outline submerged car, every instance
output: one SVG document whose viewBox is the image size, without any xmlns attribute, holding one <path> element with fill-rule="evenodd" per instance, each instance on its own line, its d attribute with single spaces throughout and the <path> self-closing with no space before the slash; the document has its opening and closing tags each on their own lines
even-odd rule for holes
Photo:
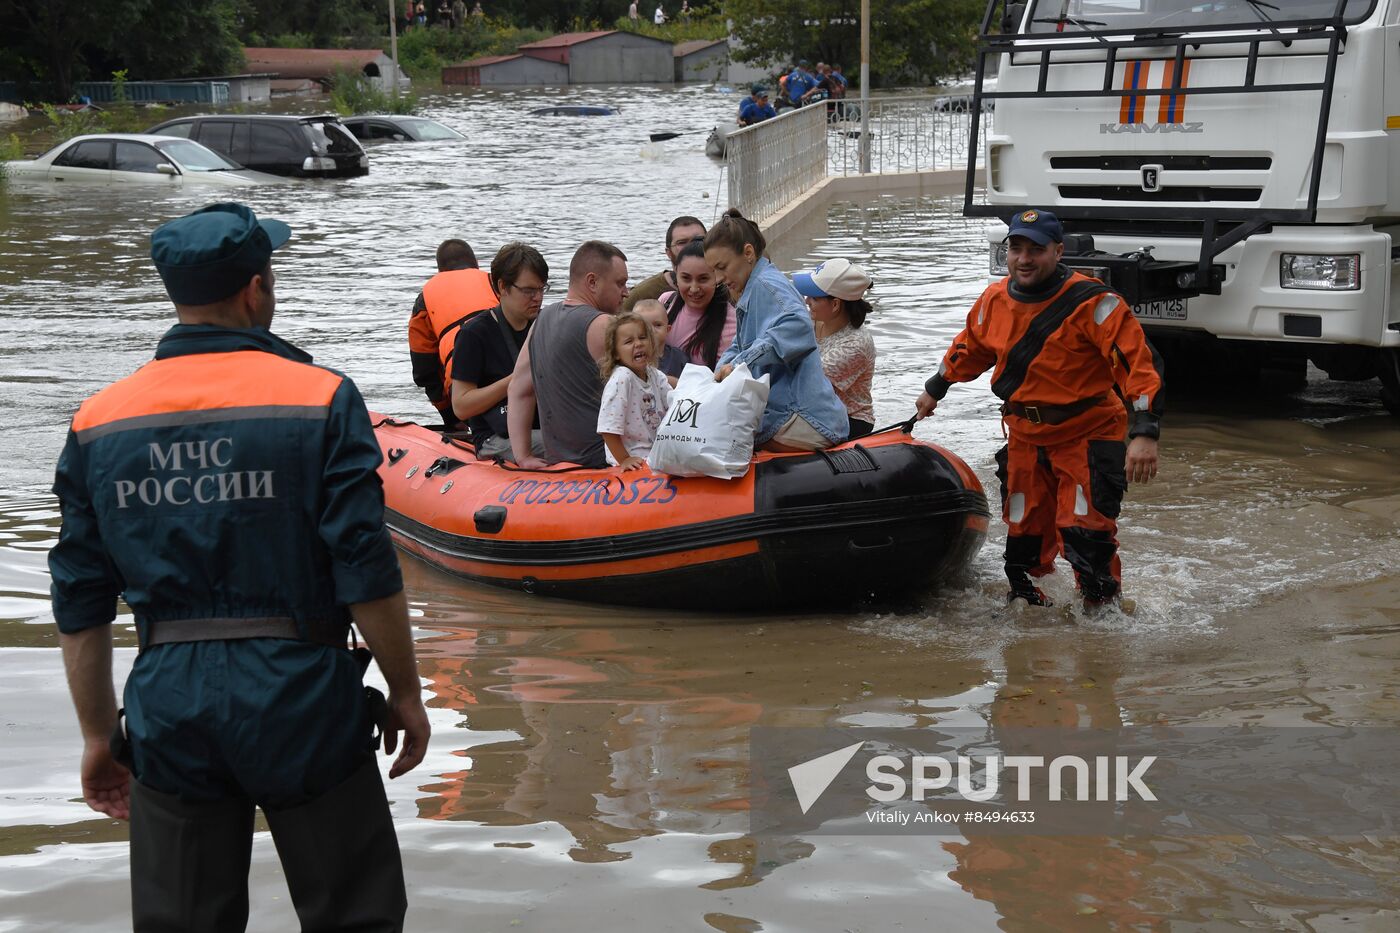
<svg viewBox="0 0 1400 933">
<path fill-rule="evenodd" d="M 417 141 L 464 140 L 466 136 L 439 122 L 421 117 L 393 115 L 367 115 L 343 118 L 342 123 L 357 139 L 367 141 Z"/>
<path fill-rule="evenodd" d="M 298 177 L 349 177 L 368 174 L 368 158 L 363 148 L 334 115 L 321 114 L 315 116 L 230 114 L 187 117 L 170 120 L 152 127 L 147 133 L 192 139 L 247 167 L 273 174 Z"/>
<path fill-rule="evenodd" d="M 190 185 L 234 187 L 283 181 L 277 177 L 249 170 L 194 141 L 144 134 L 101 134 L 79 136 L 59 144 L 34 160 L 4 162 L 5 175 L 15 181 L 41 181 L 71 184 L 154 185 L 177 187 Z"/>
</svg>

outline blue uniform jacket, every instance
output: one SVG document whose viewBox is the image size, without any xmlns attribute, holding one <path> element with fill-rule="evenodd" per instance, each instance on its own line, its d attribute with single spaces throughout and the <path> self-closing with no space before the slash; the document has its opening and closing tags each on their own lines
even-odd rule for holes
<svg viewBox="0 0 1400 933">
<path fill-rule="evenodd" d="M 161 339 L 154 361 L 87 400 L 78 410 L 58 465 L 55 485 L 64 524 L 49 557 L 54 615 L 61 632 L 72 633 L 113 621 L 119 594 L 131 608 L 144 646 L 154 625 L 168 630 L 186 624 L 254 625 L 292 620 L 301 632 L 345 633 L 351 604 L 387 597 L 403 589 L 399 566 L 383 521 L 383 493 L 377 470 L 382 456 L 356 385 L 266 330 L 178 324 Z M 158 790 L 198 799 L 243 792 L 285 805 L 340 779 L 364 751 L 367 734 L 358 668 L 347 650 L 284 637 L 179 642 L 144 647 L 127 682 L 125 698 L 137 778 Z M 211 735 L 193 739 L 190 725 L 206 722 Z M 329 775 L 324 781 L 306 775 L 319 768 Z"/>
<path fill-rule="evenodd" d="M 796 69 L 789 75 L 786 86 L 790 100 L 794 105 L 799 104 L 803 95 L 818 84 L 817 79 L 802 69 Z"/>
<path fill-rule="evenodd" d="M 760 258 L 752 271 L 737 306 L 735 340 L 718 361 L 718 365 L 745 363 L 754 376 L 770 375 L 769 399 L 755 441 L 761 445 L 771 439 L 794 412 L 800 415 L 833 444 L 847 440 L 849 428 L 847 412 L 822 369 L 813 324 L 802 297 L 784 275 L 767 258 Z"/>
<path fill-rule="evenodd" d="M 771 104 L 759 104 L 750 98 L 741 103 L 739 111 L 739 119 L 749 125 L 767 120 L 776 116 L 776 111 Z"/>
</svg>

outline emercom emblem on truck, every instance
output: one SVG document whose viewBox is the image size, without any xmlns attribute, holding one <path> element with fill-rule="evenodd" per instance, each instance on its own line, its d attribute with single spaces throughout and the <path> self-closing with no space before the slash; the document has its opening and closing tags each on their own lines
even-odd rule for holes
<svg viewBox="0 0 1400 933">
<path fill-rule="evenodd" d="M 1135 134 L 1199 133 L 1203 133 L 1204 122 L 1186 122 L 1184 123 L 1157 123 L 1153 124 L 1139 123 L 1101 123 L 1099 129 L 1100 135 L 1113 135 L 1126 133 Z"/>
<path fill-rule="evenodd" d="M 1115 123 L 1100 123 L 1100 135 L 1138 134 L 1204 133 L 1204 122 L 1186 122 L 1184 118 L 1188 94 L 1186 90 L 1189 80 L 1191 60 L 1187 59 L 1182 62 L 1178 83 L 1177 64 L 1173 59 L 1157 62 L 1149 60 L 1124 61 L 1121 88 L 1125 91 L 1140 90 L 1153 87 L 1152 74 L 1155 64 L 1160 70 L 1160 87 L 1164 89 L 1179 89 L 1178 93 L 1154 95 L 1125 95 L 1119 103 L 1119 121 Z M 1145 122 L 1150 109 L 1156 110 L 1157 123 Z"/>
</svg>

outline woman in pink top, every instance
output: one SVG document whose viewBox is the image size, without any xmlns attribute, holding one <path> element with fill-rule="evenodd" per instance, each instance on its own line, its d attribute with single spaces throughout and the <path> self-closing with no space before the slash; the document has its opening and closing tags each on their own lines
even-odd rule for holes
<svg viewBox="0 0 1400 933">
<path fill-rule="evenodd" d="M 736 330 L 736 308 L 729 302 L 727 291 L 717 278 L 705 259 L 702 242 L 691 242 L 677 255 L 675 269 L 676 290 L 663 293 L 659 299 L 665 306 L 672 325 L 666 342 L 684 351 L 692 362 L 714 369 L 719 357 L 733 342 Z"/>
</svg>

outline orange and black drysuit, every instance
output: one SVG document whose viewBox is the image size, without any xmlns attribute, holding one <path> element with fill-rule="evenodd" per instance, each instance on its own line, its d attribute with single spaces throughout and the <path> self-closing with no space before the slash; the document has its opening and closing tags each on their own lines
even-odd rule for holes
<svg viewBox="0 0 1400 933">
<path fill-rule="evenodd" d="M 1061 265 L 1047 283 L 1028 293 L 1006 279 L 987 288 L 970 311 L 966 323 L 925 388 L 934 399 L 942 399 L 952 383 L 970 381 L 993 368 L 992 390 L 1004 403 L 1002 410 L 1009 440 L 996 456 L 1008 534 L 1004 563 L 1013 594 L 1040 601 L 1031 579 L 1051 572 L 1058 552 L 1071 564 L 1084 598 L 1098 603 L 1116 596 L 1121 584 L 1115 524 L 1126 488 L 1124 435 L 1158 438 L 1164 380 L 1162 363 L 1126 302 L 1107 286 Z"/>
<path fill-rule="evenodd" d="M 452 410 L 451 391 L 451 361 L 460 325 L 475 314 L 499 304 L 487 273 L 478 269 L 440 271 L 426 283 L 413 308 L 409 324 L 409 345 L 414 383 L 424 389 L 429 400 L 442 414 L 444 424 L 454 425 L 458 420 Z"/>
</svg>

